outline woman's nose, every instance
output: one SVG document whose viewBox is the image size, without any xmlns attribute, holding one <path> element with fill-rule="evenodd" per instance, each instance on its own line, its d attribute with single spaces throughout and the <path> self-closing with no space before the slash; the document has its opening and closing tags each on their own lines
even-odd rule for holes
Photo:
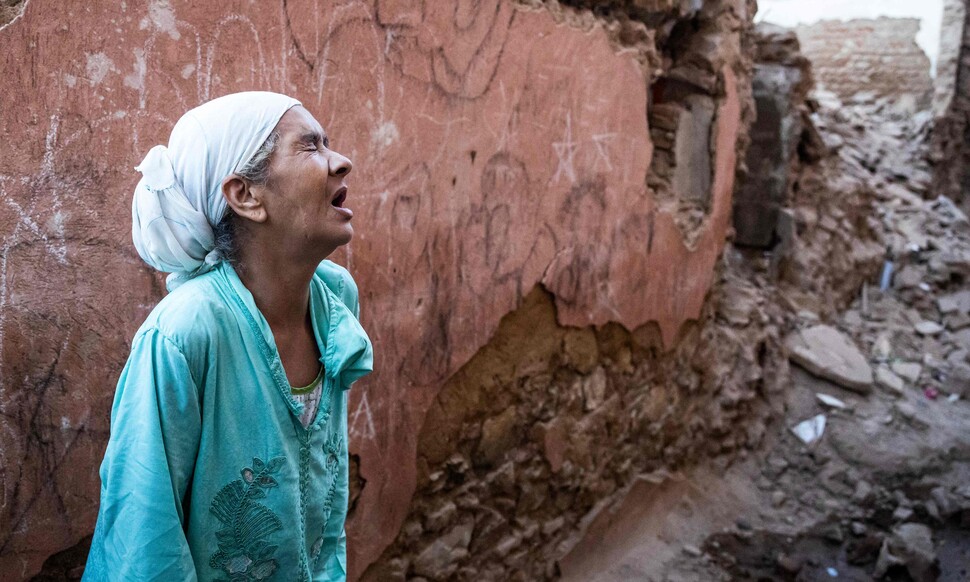
<svg viewBox="0 0 970 582">
<path fill-rule="evenodd" d="M 331 151 L 330 154 L 329 166 L 331 175 L 338 176 L 343 176 L 349 173 L 353 167 L 351 160 L 337 152 Z"/>
</svg>

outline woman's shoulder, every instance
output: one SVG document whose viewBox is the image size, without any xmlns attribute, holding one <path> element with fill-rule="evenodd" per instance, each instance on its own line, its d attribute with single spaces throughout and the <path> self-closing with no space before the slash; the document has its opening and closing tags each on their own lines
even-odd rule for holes
<svg viewBox="0 0 970 582">
<path fill-rule="evenodd" d="M 211 339 L 214 330 L 229 319 L 231 311 L 225 292 L 217 286 L 215 277 L 210 273 L 189 280 L 164 297 L 155 307 L 146 319 L 140 330 L 139 334 L 153 329 L 170 340 L 182 349 L 186 349 L 202 341 L 206 343 Z"/>
<path fill-rule="evenodd" d="M 329 260 L 324 260 L 316 268 L 316 276 L 349 308 L 356 314 L 358 303 L 358 289 L 356 283 L 348 270 L 344 267 Z"/>
</svg>

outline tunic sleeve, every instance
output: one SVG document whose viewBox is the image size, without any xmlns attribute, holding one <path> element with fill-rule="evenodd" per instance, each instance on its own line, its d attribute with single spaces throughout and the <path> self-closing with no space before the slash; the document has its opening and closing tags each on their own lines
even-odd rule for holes
<svg viewBox="0 0 970 582">
<path fill-rule="evenodd" d="M 194 563 L 186 540 L 184 506 L 198 451 L 201 431 L 200 395 L 184 355 L 173 342 L 154 329 L 150 329 L 135 338 L 129 359 L 120 377 L 111 414 L 111 434 L 100 473 L 102 483 L 99 515 L 84 577 L 84 581 L 193 581 L 197 579 Z"/>
</svg>

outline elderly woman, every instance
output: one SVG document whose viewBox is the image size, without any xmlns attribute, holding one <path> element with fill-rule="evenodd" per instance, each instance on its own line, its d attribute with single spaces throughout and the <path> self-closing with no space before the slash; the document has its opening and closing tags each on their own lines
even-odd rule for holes
<svg viewBox="0 0 970 582">
<path fill-rule="evenodd" d="M 111 433 L 101 470 L 101 504 L 84 580 L 286 580 L 345 580 L 346 572 L 345 520 L 348 500 L 347 389 L 372 369 L 372 345 L 359 323 L 358 290 L 347 270 L 323 259 L 353 238 L 346 180 L 353 164 L 333 149 L 323 128 L 297 100 L 276 93 L 250 92 L 220 97 L 186 113 L 173 128 L 168 147 L 155 146 L 137 169 L 143 173 L 133 200 L 133 239 L 140 256 L 153 268 L 172 273 L 167 280 L 169 291 L 135 335 L 127 364 L 121 375 L 111 413 Z"/>
</svg>

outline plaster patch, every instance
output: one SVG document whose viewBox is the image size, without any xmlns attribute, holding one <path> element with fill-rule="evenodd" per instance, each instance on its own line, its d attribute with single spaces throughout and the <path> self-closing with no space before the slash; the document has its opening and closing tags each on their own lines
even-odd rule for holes
<svg viewBox="0 0 970 582">
<path fill-rule="evenodd" d="M 372 140 L 375 146 L 378 150 L 387 148 L 399 139 L 399 131 L 396 125 L 393 121 L 388 121 L 375 129 L 372 133 Z"/>
<path fill-rule="evenodd" d="M 177 25 L 175 16 L 169 0 L 154 0 L 149 6 L 148 16 L 140 22 L 140 29 L 146 29 L 151 25 L 158 30 L 167 34 L 174 40 L 179 40 L 181 36 L 177 29 Z"/>
<path fill-rule="evenodd" d="M 115 70 L 113 61 L 103 53 L 87 54 L 86 72 L 88 81 L 93 86 L 100 84 L 109 73 Z"/>
<path fill-rule="evenodd" d="M 146 64 L 144 50 L 136 47 L 133 52 L 135 59 L 134 71 L 125 77 L 124 82 L 125 86 L 133 89 L 140 90 L 144 88 L 144 81 L 146 70 Z"/>
</svg>

